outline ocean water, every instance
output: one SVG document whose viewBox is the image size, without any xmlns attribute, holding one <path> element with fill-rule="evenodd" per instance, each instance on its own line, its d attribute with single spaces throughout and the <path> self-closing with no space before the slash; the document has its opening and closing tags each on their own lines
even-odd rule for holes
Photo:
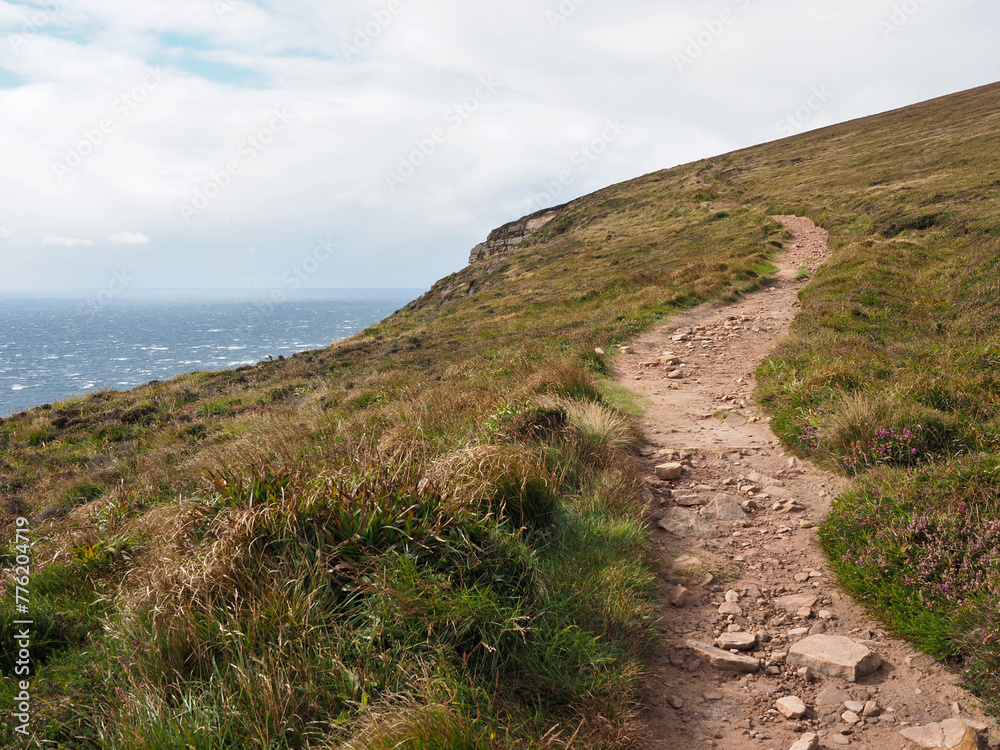
<svg viewBox="0 0 1000 750">
<path fill-rule="evenodd" d="M 164 380 L 184 372 L 226 369 L 323 347 L 383 319 L 421 294 L 419 290 L 352 291 L 305 291 L 276 302 L 233 292 L 159 293 L 105 300 L 50 296 L 0 297 L 0 418 L 30 407 L 102 389 L 126 390 L 156 380 Z"/>
</svg>

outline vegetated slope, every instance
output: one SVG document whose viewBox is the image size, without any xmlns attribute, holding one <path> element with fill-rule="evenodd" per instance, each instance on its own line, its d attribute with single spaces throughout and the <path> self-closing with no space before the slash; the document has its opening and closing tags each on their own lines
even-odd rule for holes
<svg viewBox="0 0 1000 750">
<path fill-rule="evenodd" d="M 914 600 L 936 616 L 938 650 L 985 658 L 975 606 L 940 594 L 957 574 L 991 571 L 993 548 L 961 524 L 991 516 L 996 503 L 996 351 L 998 87 L 988 88 L 640 178 L 572 202 L 514 251 L 468 266 L 386 321 L 327 349 L 231 372 L 188 375 L 123 394 L 103 393 L 19 414 L 0 423 L 0 485 L 6 534 L 18 515 L 33 522 L 36 735 L 63 747 L 541 747 L 621 745 L 628 737 L 651 590 L 639 483 L 627 454 L 635 438 L 593 348 L 620 342 L 678 309 L 737 294 L 762 282 L 785 233 L 769 213 L 806 213 L 831 231 L 835 257 L 806 293 L 797 336 L 761 371 L 761 391 L 781 436 L 799 450 L 854 471 L 872 472 L 857 496 L 845 499 L 824 533 L 848 583 L 909 632 Z M 941 538 L 968 544 L 934 570 L 917 569 Z M 0 639 L 12 643 L 13 599 L 6 595 L 0 610 Z M 4 699 L 13 697 L 10 656 L 1 662 Z"/>
<path fill-rule="evenodd" d="M 631 726 L 640 653 L 651 624 L 640 483 L 629 457 L 638 437 L 602 373 L 594 347 L 622 340 L 672 311 L 754 287 L 764 279 L 784 231 L 758 212 L 711 212 L 700 203 L 697 167 L 688 166 L 604 191 L 565 208 L 560 219 L 511 255 L 467 268 L 386 321 L 327 349 L 229 372 L 187 375 L 124 393 L 100 393 L 14 415 L 0 424 L 0 470 L 6 567 L 16 561 L 13 521 L 27 516 L 36 545 L 30 591 L 35 667 L 33 733 L 49 746 L 120 748 L 372 747 L 509 747 L 616 746 L 626 741 Z M 13 644 L 14 598 L 5 594 L 0 605 L 0 643 Z M 15 696 L 14 654 L 3 646 L 3 706 Z"/>
<path fill-rule="evenodd" d="M 1000 701 L 1000 423 L 1000 86 L 990 86 L 715 160 L 711 176 L 718 192 L 736 204 L 805 213 L 829 230 L 835 253 L 805 293 L 793 336 L 761 370 L 759 395 L 774 414 L 774 430 L 795 450 L 861 477 L 856 491 L 839 499 L 820 535 L 842 582 L 883 616 L 888 624 L 936 656 L 953 658 L 974 688 L 996 708 Z"/>
</svg>

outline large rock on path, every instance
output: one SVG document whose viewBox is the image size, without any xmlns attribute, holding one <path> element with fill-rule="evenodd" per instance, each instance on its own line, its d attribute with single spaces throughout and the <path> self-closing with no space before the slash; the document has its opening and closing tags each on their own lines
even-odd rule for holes
<svg viewBox="0 0 1000 750">
<path fill-rule="evenodd" d="M 846 637 L 824 634 L 809 636 L 790 647 L 786 661 L 789 666 L 807 667 L 830 677 L 841 678 L 855 683 L 859 678 L 875 671 L 881 664 L 880 657 L 866 647 Z"/>
<path fill-rule="evenodd" d="M 821 691 L 816 700 L 816 704 L 820 706 L 837 705 L 843 704 L 852 699 L 850 694 L 836 686 L 831 685 Z"/>
<path fill-rule="evenodd" d="M 960 718 L 951 718 L 938 723 L 915 727 L 908 727 L 899 732 L 903 737 L 921 748 L 932 750 L 979 750 L 987 747 L 986 737 L 982 736 Z"/>
<path fill-rule="evenodd" d="M 728 650 L 735 649 L 741 651 L 745 651 L 752 650 L 757 644 L 757 639 L 754 634 L 745 632 L 737 632 L 735 633 L 724 633 L 720 635 L 716 641 L 716 646 L 724 650 Z"/>
<path fill-rule="evenodd" d="M 811 609 L 815 605 L 818 600 L 818 596 L 813 594 L 796 594 L 778 598 L 774 600 L 774 605 L 779 608 L 783 609 L 792 614 L 807 608 Z"/>
<path fill-rule="evenodd" d="M 720 533 L 715 526 L 691 511 L 678 507 L 670 510 L 657 524 L 660 528 L 678 537 L 713 538 L 720 537 Z"/>
<path fill-rule="evenodd" d="M 728 522 L 742 520 L 746 518 L 747 514 L 736 500 L 728 494 L 719 494 L 710 502 L 705 507 L 702 512 L 704 516 L 718 519 L 719 521 Z"/>
<path fill-rule="evenodd" d="M 666 463 L 655 467 L 655 472 L 657 477 L 662 480 L 672 480 L 681 478 L 683 471 L 683 466 L 678 463 Z"/>
<path fill-rule="evenodd" d="M 746 478 L 752 483 L 765 488 L 772 487 L 784 487 L 784 482 L 762 474 L 756 471 L 754 471 Z"/>
<path fill-rule="evenodd" d="M 814 733 L 806 733 L 796 742 L 791 746 L 790 750 L 819 750 L 819 736 Z"/>
<path fill-rule="evenodd" d="M 778 711 L 787 718 L 791 720 L 797 720 L 802 718 L 807 712 L 807 708 L 804 702 L 798 696 L 787 696 L 778 700 L 775 705 Z"/>
<path fill-rule="evenodd" d="M 760 660 L 740 654 L 733 654 L 705 643 L 693 640 L 688 640 L 686 646 L 708 661 L 712 666 L 724 671 L 751 673 L 757 672 L 760 668 Z"/>
</svg>

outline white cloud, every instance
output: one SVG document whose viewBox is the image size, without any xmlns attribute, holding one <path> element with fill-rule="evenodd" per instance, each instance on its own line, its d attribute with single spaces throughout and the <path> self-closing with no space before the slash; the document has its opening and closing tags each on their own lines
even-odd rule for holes
<svg viewBox="0 0 1000 750">
<path fill-rule="evenodd" d="M 233 260 L 251 247 L 273 262 L 275 287 L 288 264 L 328 234 L 341 241 L 347 261 L 329 264 L 309 283 L 339 287 L 426 285 L 462 266 L 470 248 L 497 225 L 520 214 L 568 170 L 573 181 L 560 190 L 560 202 L 623 179 L 779 137 L 776 123 L 808 102 L 812 88 L 827 86 L 834 94 L 804 127 L 841 121 L 1000 79 L 1000 60 L 992 51 L 1000 4 L 976 0 L 921 5 L 887 40 L 878 29 L 893 3 L 853 0 L 804 6 L 791 0 L 721 0 L 708 4 L 635 0 L 579 2 L 512 0 L 503 4 L 464 4 L 443 0 L 399 0 L 400 12 L 386 15 L 388 0 L 353 3 L 282 3 L 277 0 L 173 0 L 169 3 L 110 0 L 52 4 L 54 17 L 23 35 L 29 5 L 0 2 L 0 218 L 12 231 L 3 246 L 23 253 L 24 264 L 0 276 L 0 288 L 73 286 L 125 251 L 118 246 L 70 256 L 56 268 L 30 246 L 59 220 L 59 231 L 77 237 L 107 237 L 118 227 L 141 227 L 157 241 L 133 259 L 137 287 L 180 286 L 223 277 L 236 287 L 260 270 Z M 625 132 L 594 161 L 578 158 L 609 118 L 620 118 Z M 385 173 L 400 169 L 401 159 L 422 162 L 395 192 L 387 188 Z M 211 200 L 188 224 L 178 211 L 199 193 Z M 283 108 L 295 116 L 285 131 L 261 134 Z M 473 101 L 482 76 L 497 80 L 496 94 Z M 696 55 L 679 71 L 675 53 Z M 361 53 L 346 57 L 341 43 L 356 44 Z M 7 43 L 10 33 L 25 36 L 17 46 Z M 547 11 L 566 16 L 553 27 Z"/>
<path fill-rule="evenodd" d="M 42 245 L 55 245 L 65 247 L 89 246 L 93 244 L 90 240 L 77 238 L 70 238 L 55 236 L 46 236 L 42 241 Z"/>
<path fill-rule="evenodd" d="M 4 226 L 0 226 L 0 243 L 1 243 L 13 235 L 13 232 L 12 232 Z"/>
<path fill-rule="evenodd" d="M 109 238 L 110 242 L 118 244 L 138 245 L 149 244 L 151 240 L 144 234 L 136 232 L 121 232 L 113 235 Z"/>
</svg>

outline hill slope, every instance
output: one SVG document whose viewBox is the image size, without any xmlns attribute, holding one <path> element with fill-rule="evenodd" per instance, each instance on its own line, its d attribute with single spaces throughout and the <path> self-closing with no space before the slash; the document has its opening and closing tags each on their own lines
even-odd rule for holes
<svg viewBox="0 0 1000 750">
<path fill-rule="evenodd" d="M 637 440 L 594 347 L 619 343 L 679 309 L 734 296 L 763 282 L 786 235 L 768 214 L 806 214 L 830 231 L 834 257 L 806 290 L 793 337 L 762 370 L 760 394 L 782 439 L 799 451 L 866 477 L 823 532 L 847 585 L 938 655 L 962 656 L 987 693 L 995 661 L 995 615 L 973 585 L 996 580 L 992 526 L 999 498 L 998 394 L 1000 86 L 992 86 L 632 180 L 559 207 L 545 224 L 499 232 L 497 248 L 382 323 L 330 348 L 231 372 L 188 375 L 123 394 L 102 393 L 29 411 L 0 422 L 0 490 L 10 566 L 18 560 L 13 527 L 23 517 L 33 535 L 34 705 L 30 732 L 61 747 L 389 747 L 612 746 L 627 742 L 652 590 L 645 549 L 640 486 L 627 453 Z M 12 644 L 16 613 L 9 595 L 0 609 L 0 640 Z M 1 694 L 13 700 L 15 658 L 6 655 Z M 916 569 L 944 541 L 955 554 Z"/>
</svg>

